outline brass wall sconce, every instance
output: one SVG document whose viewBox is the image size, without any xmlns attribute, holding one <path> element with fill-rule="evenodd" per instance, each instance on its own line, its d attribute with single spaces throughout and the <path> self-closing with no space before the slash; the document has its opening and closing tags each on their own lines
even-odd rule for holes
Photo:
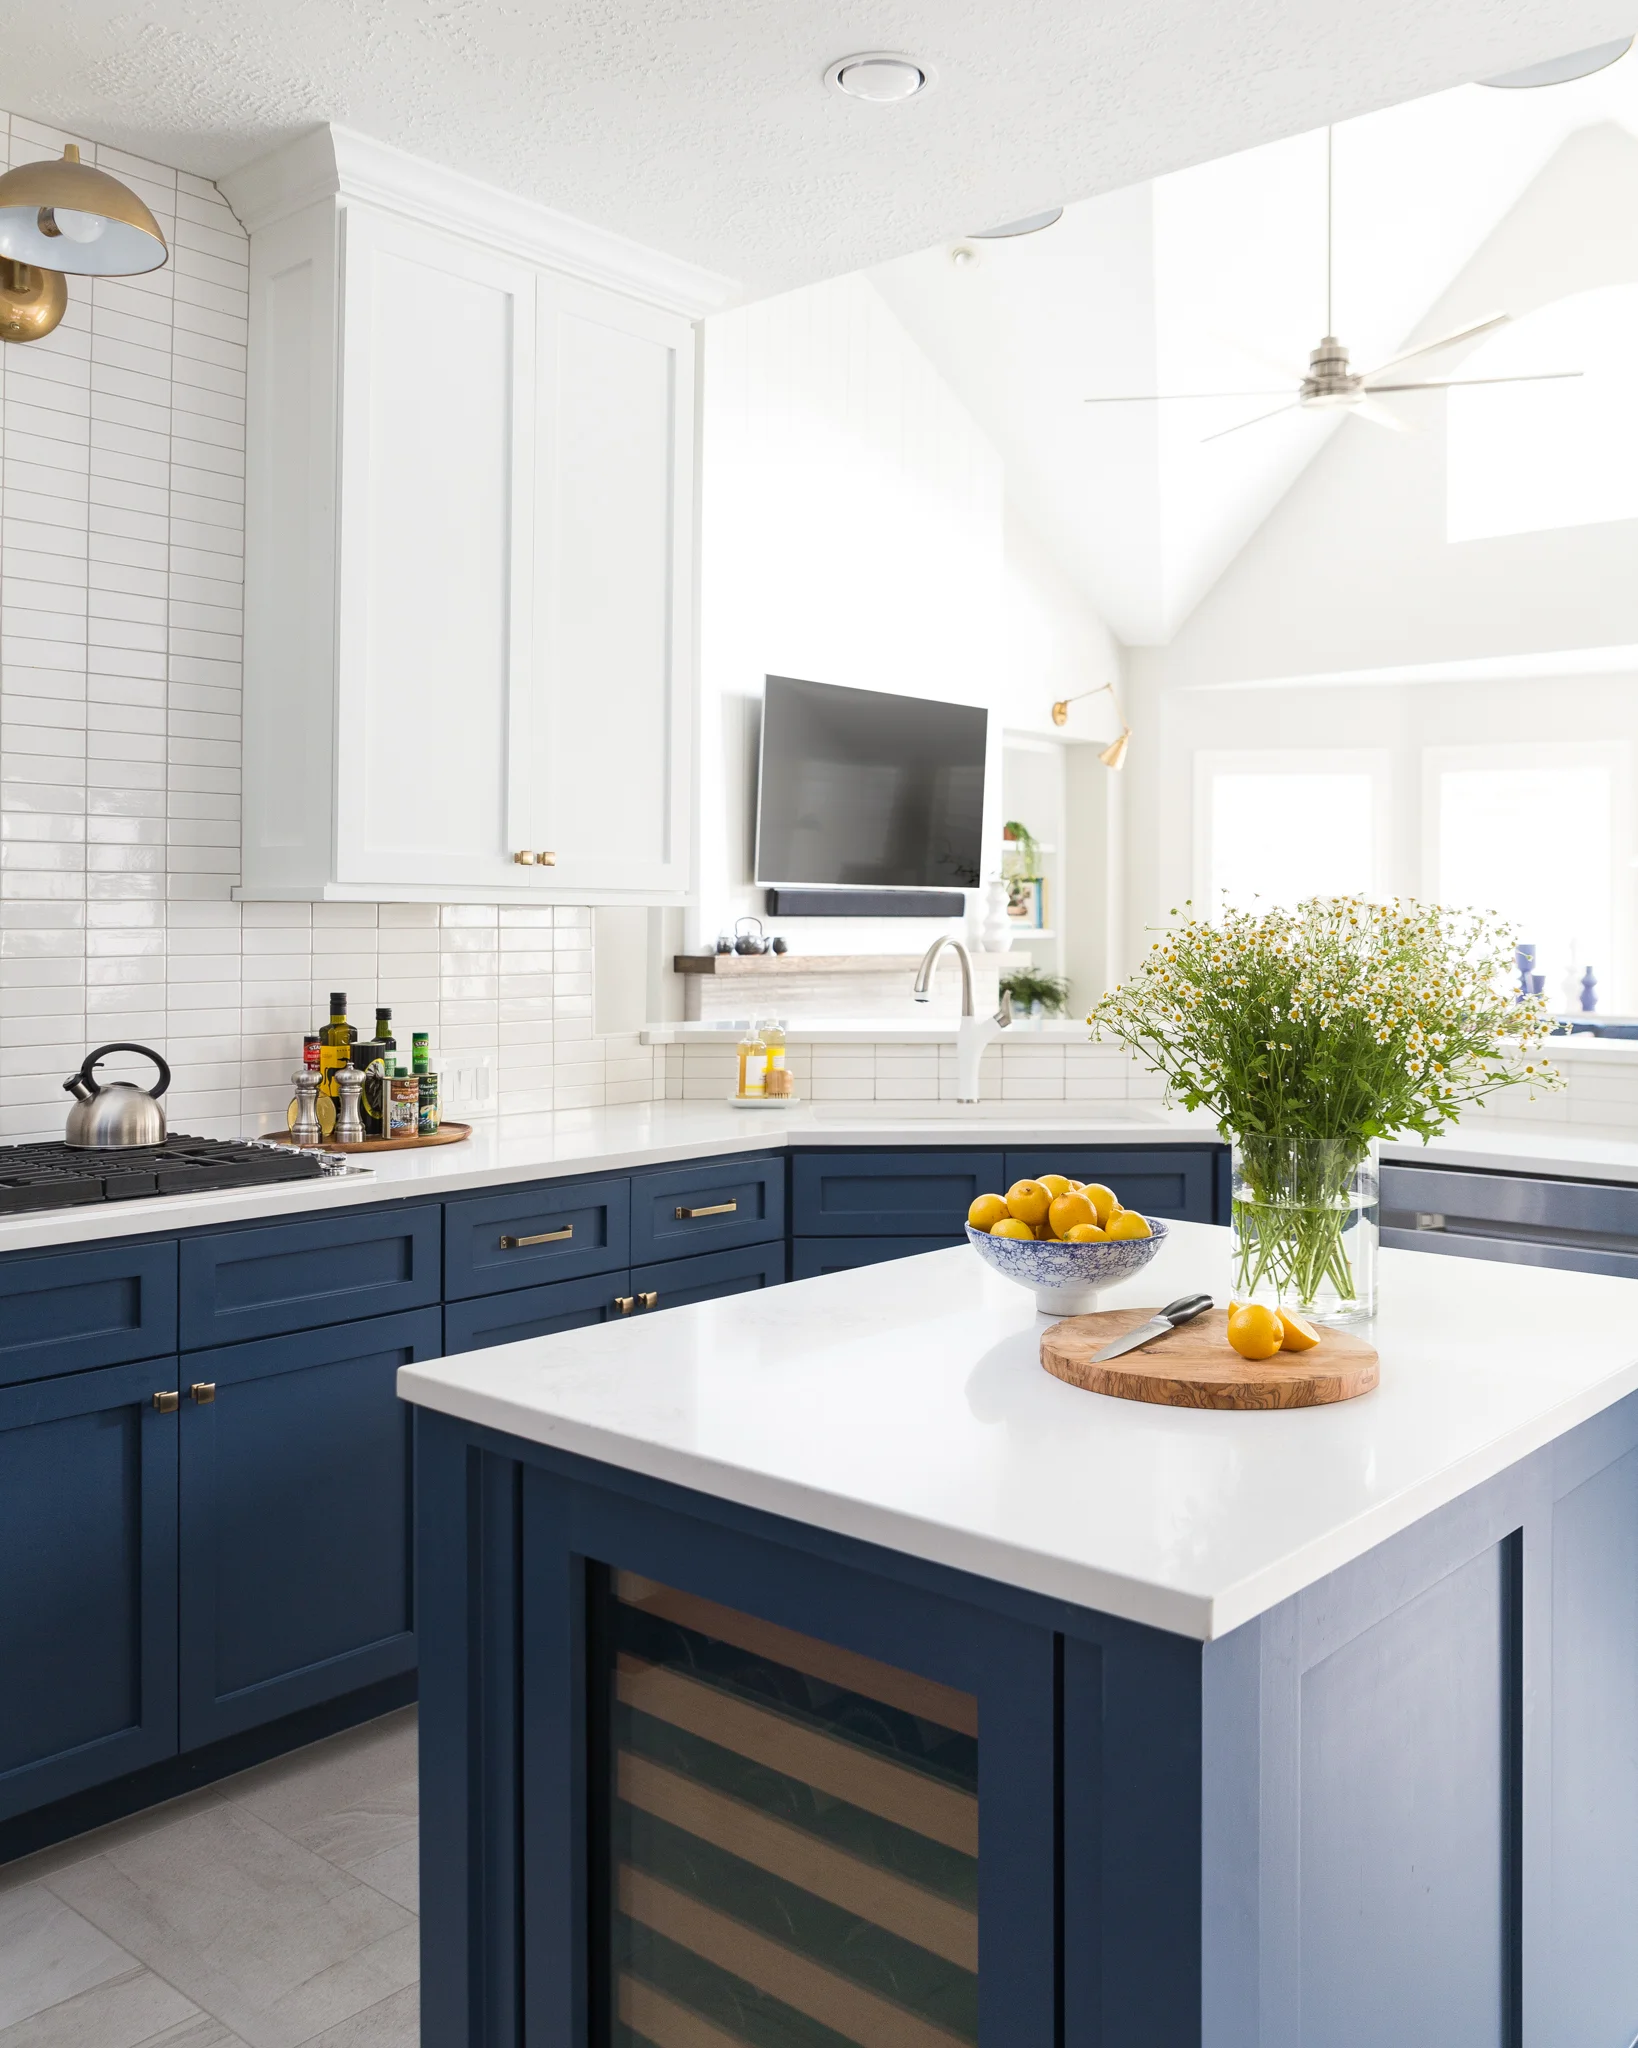
<svg viewBox="0 0 1638 2048">
<path fill-rule="evenodd" d="M 1131 734 L 1123 714 L 1112 681 L 1053 703 L 1051 709 L 1052 720 L 1056 726 L 1063 727 L 1067 722 L 1070 705 L 1091 696 L 1106 693 L 1110 695 L 1122 728 L 1120 734 L 1099 752 L 1099 759 L 1109 769 L 1118 770 L 1123 767 Z"/>
<path fill-rule="evenodd" d="M 22 164 L 0 176 L 0 341 L 27 342 L 47 336 L 61 321 L 68 303 L 66 276 L 119 276 L 140 274 L 164 265 L 169 251 L 156 220 L 138 195 L 107 173 L 81 162 L 77 146 L 68 144 L 61 159 Z"/>
</svg>

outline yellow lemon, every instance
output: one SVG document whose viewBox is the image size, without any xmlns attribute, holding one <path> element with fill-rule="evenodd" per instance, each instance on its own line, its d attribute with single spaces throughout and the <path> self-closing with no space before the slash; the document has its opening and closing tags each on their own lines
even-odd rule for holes
<svg viewBox="0 0 1638 2048">
<path fill-rule="evenodd" d="M 1292 1310 L 1283 1308 L 1278 1312 L 1283 1329 L 1282 1349 L 1295 1352 L 1305 1351 L 1316 1347 L 1320 1341 L 1319 1334 L 1308 1321 Z"/>
<path fill-rule="evenodd" d="M 1031 1225 L 1046 1222 L 1053 1195 L 1037 1181 L 1025 1179 L 1017 1182 L 1007 1191 L 1006 1204 L 1009 1213 L 1015 1219 Z"/>
<path fill-rule="evenodd" d="M 1094 1223 L 1079 1223 L 1072 1226 L 1064 1233 L 1065 1241 L 1072 1242 L 1106 1242 L 1106 1233 Z"/>
<path fill-rule="evenodd" d="M 1229 1344 L 1243 1358 L 1256 1361 L 1272 1358 L 1283 1346 L 1284 1328 L 1281 1316 L 1275 1311 L 1261 1304 L 1252 1303 L 1236 1309 L 1228 1318 L 1227 1333 Z"/>
<path fill-rule="evenodd" d="M 993 1231 L 995 1225 L 1008 1216 L 1009 1212 L 1005 1198 L 997 1194 L 987 1193 L 975 1198 L 967 1213 L 967 1221 L 973 1228 L 988 1232 Z"/>
<path fill-rule="evenodd" d="M 1102 1184 L 1093 1183 L 1084 1185 L 1081 1191 L 1092 1204 L 1100 1225 L 1107 1225 L 1109 1218 L 1120 1210 L 1121 1205 L 1113 1190 Z"/>
<path fill-rule="evenodd" d="M 1055 1199 L 1070 1190 L 1071 1184 L 1067 1178 L 1058 1174 L 1050 1173 L 1038 1176 L 1038 1184 L 1048 1189 L 1051 1196 Z"/>
<path fill-rule="evenodd" d="M 1029 1224 L 1009 1215 L 994 1225 L 990 1232 L 993 1237 L 1018 1240 L 1033 1240 L 1035 1233 Z"/>
<path fill-rule="evenodd" d="M 1069 1191 L 1056 1196 L 1050 1205 L 1049 1220 L 1054 1236 L 1066 1239 L 1072 1226 L 1095 1224 L 1097 1219 L 1094 1210 L 1084 1195 Z"/>
<path fill-rule="evenodd" d="M 1106 1237 L 1117 1240 L 1131 1240 L 1148 1238 L 1153 1234 L 1147 1219 L 1134 1210 L 1120 1209 L 1104 1222 Z"/>
</svg>

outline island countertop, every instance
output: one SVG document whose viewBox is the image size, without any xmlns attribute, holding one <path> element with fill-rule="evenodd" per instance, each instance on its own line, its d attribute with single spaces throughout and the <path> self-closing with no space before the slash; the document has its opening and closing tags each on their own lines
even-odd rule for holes
<svg viewBox="0 0 1638 2048">
<path fill-rule="evenodd" d="M 1335 1406 L 1264 1414 L 1177 1410 L 1107 1399 L 1060 1384 L 1038 1365 L 1041 1329 L 1031 1298 L 959 1247 L 778 1288 L 403 1368 L 398 1385 L 404 1399 L 480 1426 L 1202 1641 L 1219 1637 L 1346 1563 L 1638 1389 L 1638 1282 L 1598 1276 L 1385 1251 L 1376 1341 L 1382 1382 L 1372 1394 Z M 1151 1305 L 1200 1288 L 1227 1297 L 1229 1233 L 1177 1223 L 1147 1272 L 1109 1293 L 1109 1305 Z"/>
</svg>

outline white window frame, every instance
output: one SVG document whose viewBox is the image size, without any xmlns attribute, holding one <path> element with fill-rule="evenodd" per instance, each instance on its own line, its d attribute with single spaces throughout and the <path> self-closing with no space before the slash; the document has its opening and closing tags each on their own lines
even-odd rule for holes
<svg viewBox="0 0 1638 2048">
<path fill-rule="evenodd" d="M 1213 782 L 1221 774 L 1297 774 L 1328 773 L 1367 774 L 1371 780 L 1372 854 L 1370 895 L 1380 898 L 1388 893 L 1392 789 L 1392 756 L 1390 748 L 1267 748 L 1252 750 L 1197 750 L 1193 757 L 1192 897 L 1197 913 L 1214 917 L 1218 906 L 1211 898 Z"/>
<path fill-rule="evenodd" d="M 1632 752 L 1630 743 L 1618 740 L 1568 741 L 1529 742 L 1422 748 L 1421 857 L 1422 894 L 1429 901 L 1441 900 L 1439 779 L 1445 771 L 1546 768 L 1603 768 L 1609 772 L 1611 795 L 1611 939 L 1613 956 L 1600 977 L 1600 1007 L 1607 1012 L 1631 1007 L 1632 935 L 1635 905 L 1631 786 Z M 1557 1005 L 1560 991 L 1551 983 L 1558 963 L 1548 969 L 1548 999 Z M 1543 682 L 1544 702 L 1553 685 Z"/>
</svg>

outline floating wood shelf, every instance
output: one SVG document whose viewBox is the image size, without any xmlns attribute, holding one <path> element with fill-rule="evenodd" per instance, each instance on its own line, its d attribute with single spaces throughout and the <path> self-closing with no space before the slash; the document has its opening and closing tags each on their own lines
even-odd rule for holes
<svg viewBox="0 0 1638 2048">
<path fill-rule="evenodd" d="M 787 955 L 753 955 L 719 954 L 673 956 L 673 970 L 682 975 L 753 978 L 786 975 L 855 974 L 875 972 L 914 973 L 920 965 L 923 954 Z M 1012 954 L 980 952 L 973 954 L 975 962 L 1006 961 Z"/>
</svg>

